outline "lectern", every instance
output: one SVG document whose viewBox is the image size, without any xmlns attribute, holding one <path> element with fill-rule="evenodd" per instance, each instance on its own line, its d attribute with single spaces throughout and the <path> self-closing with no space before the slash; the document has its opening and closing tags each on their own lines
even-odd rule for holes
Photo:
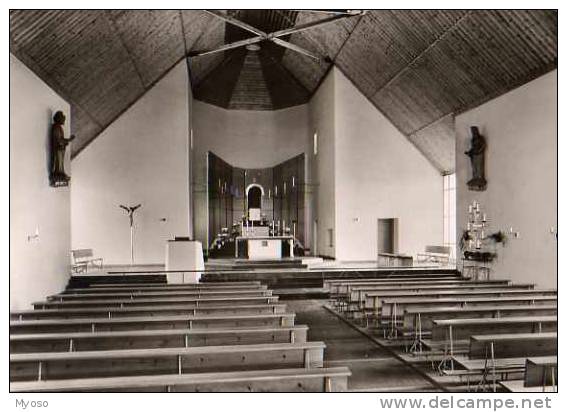
<svg viewBox="0 0 567 412">
<path fill-rule="evenodd" d="M 204 269 L 204 263 L 202 245 L 200 241 L 189 240 L 189 238 L 181 238 L 177 237 L 173 240 L 168 240 L 166 244 L 166 249 L 165 268 L 167 272 L 167 280 L 168 284 L 198 283 L 200 279 L 201 273 Z"/>
</svg>

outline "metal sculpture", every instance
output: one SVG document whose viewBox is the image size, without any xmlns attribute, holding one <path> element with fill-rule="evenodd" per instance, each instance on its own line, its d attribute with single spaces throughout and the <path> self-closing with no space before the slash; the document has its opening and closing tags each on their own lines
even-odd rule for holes
<svg viewBox="0 0 567 412">
<path fill-rule="evenodd" d="M 131 265 L 135 264 L 134 263 L 134 213 L 137 209 L 141 207 L 141 204 L 139 204 L 135 206 L 130 206 L 128 207 L 123 205 L 119 205 L 119 207 L 126 211 L 128 214 L 130 226 L 130 243 L 131 261 Z"/>
</svg>

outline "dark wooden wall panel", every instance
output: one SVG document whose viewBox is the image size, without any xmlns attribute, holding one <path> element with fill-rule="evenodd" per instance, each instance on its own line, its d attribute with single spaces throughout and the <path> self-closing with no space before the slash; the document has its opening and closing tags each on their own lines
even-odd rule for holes
<svg viewBox="0 0 567 412">
<path fill-rule="evenodd" d="M 178 10 L 115 10 L 108 13 L 110 19 L 134 62 L 135 66 L 141 77 L 144 87 L 149 87 L 185 55 L 183 32 L 180 14 Z"/>
<path fill-rule="evenodd" d="M 258 110 L 273 110 L 306 102 L 315 91 L 332 64 L 336 65 L 443 174 L 454 169 L 454 131 L 449 124 L 453 114 L 459 113 L 531 80 L 557 67 L 558 25 L 557 12 L 553 10 L 372 10 L 364 15 L 341 20 L 289 36 L 284 39 L 330 60 L 319 63 L 301 54 L 267 43 L 258 54 L 248 54 L 244 48 L 189 59 L 195 98 L 227 108 Z M 83 10 L 11 10 L 10 15 L 10 50 L 59 93 L 70 102 L 77 119 L 71 123 L 78 138 L 72 149 L 74 155 L 138 99 L 179 60 L 187 53 L 198 50 L 208 50 L 252 35 L 204 11 L 154 10 L 125 11 Z M 282 10 L 229 10 L 224 12 L 264 31 L 269 32 L 328 17 L 328 14 Z"/>
</svg>

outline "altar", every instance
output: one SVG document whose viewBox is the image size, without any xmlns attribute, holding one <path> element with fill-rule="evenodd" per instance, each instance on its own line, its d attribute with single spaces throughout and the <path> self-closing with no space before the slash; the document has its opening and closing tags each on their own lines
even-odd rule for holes
<svg viewBox="0 0 567 412">
<path fill-rule="evenodd" d="M 289 244 L 289 257 L 294 257 L 294 236 L 256 236 L 254 237 L 238 236 L 235 242 L 235 257 L 237 258 L 241 257 L 239 248 L 245 247 L 245 255 L 244 257 L 250 260 L 276 260 L 281 259 L 284 255 L 284 248 Z"/>
</svg>

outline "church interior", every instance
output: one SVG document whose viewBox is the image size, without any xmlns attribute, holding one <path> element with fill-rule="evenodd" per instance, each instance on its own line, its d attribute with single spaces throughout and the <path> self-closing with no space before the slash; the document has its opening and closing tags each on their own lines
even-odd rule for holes
<svg viewBox="0 0 567 412">
<path fill-rule="evenodd" d="M 281 9 L 197 10 L 22 10 L 10 10 L 10 264 L 9 379 L 12 392 L 557 392 L 558 162 L 558 10 L 297 10 Z"/>
</svg>

